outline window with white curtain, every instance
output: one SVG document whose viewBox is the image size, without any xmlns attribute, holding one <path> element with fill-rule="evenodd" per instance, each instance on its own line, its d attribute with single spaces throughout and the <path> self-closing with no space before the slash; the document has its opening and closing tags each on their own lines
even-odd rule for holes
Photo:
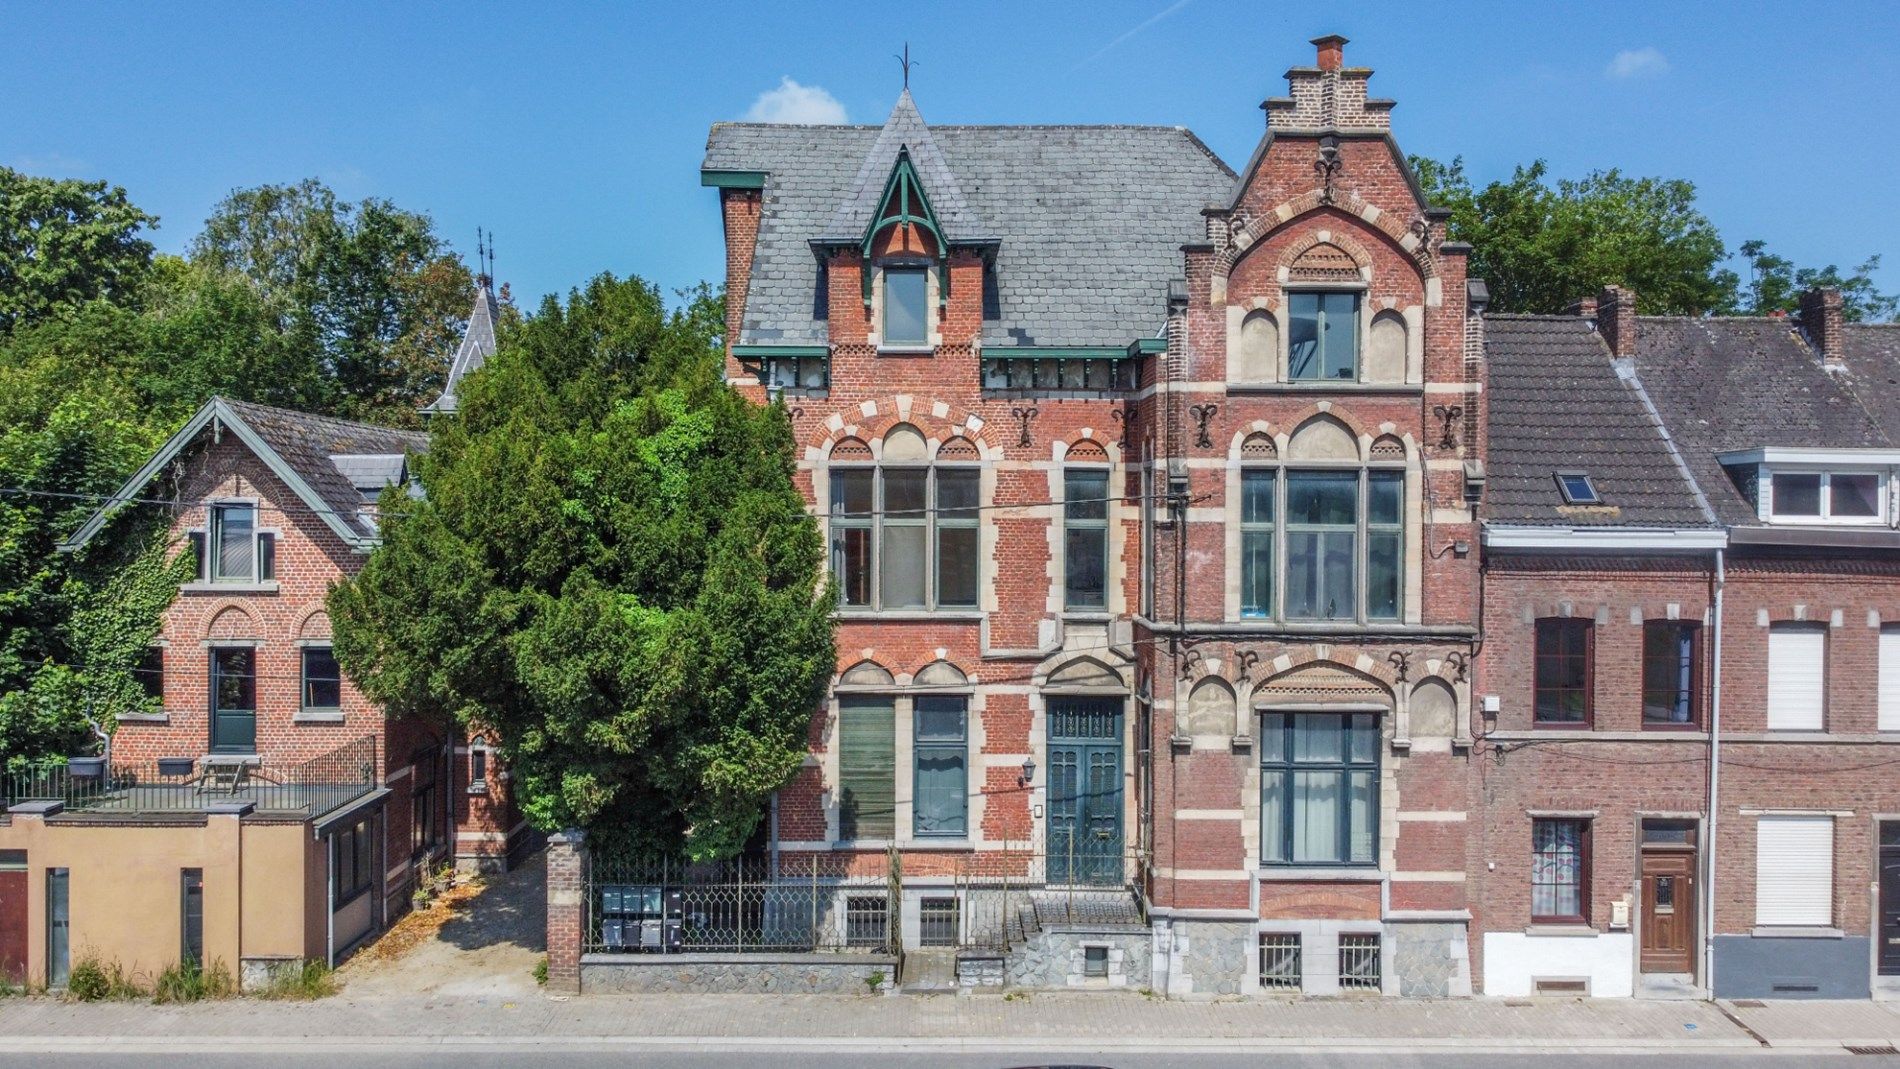
<svg viewBox="0 0 1900 1069">
<path fill-rule="evenodd" d="M 1261 766 L 1261 837 L 1264 864 L 1368 865 L 1376 863 L 1380 726 L 1376 713 L 1263 713 L 1260 740 Z"/>
</svg>

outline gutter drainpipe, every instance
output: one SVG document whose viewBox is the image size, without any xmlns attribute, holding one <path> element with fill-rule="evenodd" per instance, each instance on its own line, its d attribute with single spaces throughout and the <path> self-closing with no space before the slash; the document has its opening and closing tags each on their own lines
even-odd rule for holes
<svg viewBox="0 0 1900 1069">
<path fill-rule="evenodd" d="M 1721 725 L 1721 712 L 1725 575 L 1725 550 L 1717 548 L 1715 555 L 1714 630 L 1713 639 L 1709 758 L 1708 808 L 1704 844 L 1703 911 L 1704 983 L 1711 999 L 1715 997 L 1715 963 L 1713 942 L 1715 935 L 1717 828 L 1719 805 L 1719 744 Z"/>
</svg>

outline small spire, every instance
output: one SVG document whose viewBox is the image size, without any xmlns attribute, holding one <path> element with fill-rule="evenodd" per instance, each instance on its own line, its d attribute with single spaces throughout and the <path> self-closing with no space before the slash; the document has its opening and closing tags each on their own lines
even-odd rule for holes
<svg viewBox="0 0 1900 1069">
<path fill-rule="evenodd" d="M 914 62 L 909 55 L 908 42 L 905 42 L 902 54 L 895 57 L 899 60 L 902 71 L 902 88 L 906 91 L 908 90 L 910 73 Z"/>
</svg>

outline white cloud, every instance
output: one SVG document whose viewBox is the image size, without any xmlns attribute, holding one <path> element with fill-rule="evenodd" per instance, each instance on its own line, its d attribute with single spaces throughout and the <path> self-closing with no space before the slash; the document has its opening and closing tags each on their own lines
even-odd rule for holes
<svg viewBox="0 0 1900 1069">
<path fill-rule="evenodd" d="M 1629 80 L 1660 76 L 1667 73 L 1670 68 L 1668 61 L 1658 49 L 1652 46 L 1636 49 L 1626 49 L 1617 53 L 1605 70 L 1606 77 L 1619 80 Z"/>
<path fill-rule="evenodd" d="M 844 106 L 822 87 L 801 85 L 786 75 L 778 87 L 763 92 L 753 103 L 745 116 L 746 121 L 791 124 L 843 124 L 848 121 Z"/>
</svg>

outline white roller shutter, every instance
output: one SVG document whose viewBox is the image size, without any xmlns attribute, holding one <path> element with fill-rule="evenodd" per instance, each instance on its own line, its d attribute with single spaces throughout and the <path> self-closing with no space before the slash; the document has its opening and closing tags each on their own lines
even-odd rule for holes
<svg viewBox="0 0 1900 1069">
<path fill-rule="evenodd" d="M 1878 731 L 1900 731 L 1900 628 L 1889 627 L 1880 631 L 1879 650 L 1878 696 Z"/>
<path fill-rule="evenodd" d="M 1825 631 L 1820 627 L 1802 624 L 1779 624 L 1772 627 L 1769 636 L 1767 726 L 1769 730 L 1820 731 L 1824 728 Z"/>
<path fill-rule="evenodd" d="M 1758 819 L 1757 839 L 1756 924 L 1764 926 L 1829 927 L 1832 923 L 1832 895 L 1834 818 L 1823 816 L 1763 816 Z"/>
</svg>

